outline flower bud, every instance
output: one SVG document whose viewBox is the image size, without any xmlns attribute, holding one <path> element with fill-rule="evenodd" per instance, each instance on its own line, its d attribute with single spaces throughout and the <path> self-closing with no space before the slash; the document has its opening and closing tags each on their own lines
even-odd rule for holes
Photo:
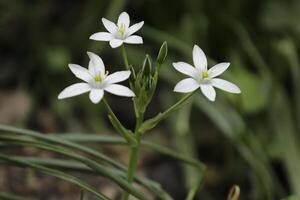
<svg viewBox="0 0 300 200">
<path fill-rule="evenodd" d="M 160 64 L 162 64 L 164 62 L 168 52 L 168 48 L 166 40 L 162 45 L 159 51 L 157 58 L 157 62 Z"/>
<path fill-rule="evenodd" d="M 142 69 L 143 73 L 143 75 L 147 77 L 151 76 L 152 72 L 152 65 L 151 60 L 149 55 L 147 54 L 144 60 Z"/>
</svg>

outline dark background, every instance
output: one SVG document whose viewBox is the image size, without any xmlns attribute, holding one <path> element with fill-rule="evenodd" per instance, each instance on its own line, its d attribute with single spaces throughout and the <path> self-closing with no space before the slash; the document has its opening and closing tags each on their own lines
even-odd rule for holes
<svg viewBox="0 0 300 200">
<path fill-rule="evenodd" d="M 162 67 L 157 93 L 147 112 L 148 118 L 175 102 L 181 96 L 172 92 L 175 83 L 184 77 L 173 69 L 171 63 L 177 61 L 191 62 L 193 45 L 198 44 L 211 59 L 209 63 L 228 61 L 232 65 L 223 77 L 237 84 L 242 90 L 242 95 L 234 95 L 218 90 L 216 103 L 207 102 L 199 91 L 193 102 L 167 120 L 146 136 L 154 141 L 171 147 L 199 159 L 208 166 L 204 184 L 197 199 L 225 199 L 231 186 L 237 183 L 241 188 L 241 199 L 279 199 L 287 196 L 300 194 L 300 154 L 299 150 L 300 98 L 299 46 L 300 38 L 300 0 L 222 0 L 178 0 L 174 1 L 144 0 L 96 0 L 90 1 L 68 0 L 64 1 L 10 0 L 0 0 L 0 123 L 24 127 L 44 132 L 90 132 L 102 134 L 114 134 L 102 104 L 93 105 L 86 95 L 62 101 L 57 100 L 57 96 L 62 89 L 77 81 L 67 67 L 67 63 L 76 63 L 86 67 L 88 62 L 86 51 L 93 51 L 102 57 L 107 67 L 112 71 L 122 69 L 123 64 L 120 49 L 111 49 L 107 42 L 96 42 L 88 39 L 91 34 L 100 31 L 105 31 L 101 21 L 102 16 L 115 22 L 122 11 L 127 11 L 134 22 L 145 20 L 145 26 L 137 33 L 144 38 L 144 45 L 128 45 L 129 60 L 137 69 L 141 66 L 145 53 L 149 53 L 154 60 L 162 42 L 167 41 L 170 48 L 166 63 Z M 1 166 L 0 171 L 0 190 L 39 199 L 79 199 L 79 191 L 67 184 L 31 171 Z M 160 156 L 141 153 L 138 172 L 162 183 L 163 187 L 173 195 L 175 199 L 183 199 L 188 185 L 193 181 L 193 170 Z M 108 94 L 107 96 L 114 110 L 127 127 L 132 128 L 135 122 L 131 102 L 128 98 L 119 98 Z M 112 196 L 119 192 L 116 188 L 100 178 L 89 177 L 90 181 Z M 123 148 L 106 147 L 107 154 L 126 162 L 129 152 Z M 31 149 L 24 149 L 24 154 L 43 155 L 46 153 Z"/>
</svg>

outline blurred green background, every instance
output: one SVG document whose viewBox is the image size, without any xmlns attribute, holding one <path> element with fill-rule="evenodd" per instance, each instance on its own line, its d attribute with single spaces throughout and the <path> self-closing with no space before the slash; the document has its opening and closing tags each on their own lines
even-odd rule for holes
<svg viewBox="0 0 300 200">
<path fill-rule="evenodd" d="M 206 53 L 210 60 L 210 67 L 216 62 L 228 61 L 232 65 L 223 77 L 241 87 L 242 95 L 229 94 L 218 90 L 216 103 L 208 102 L 199 91 L 191 103 L 145 137 L 171 147 L 203 161 L 207 166 L 207 175 L 197 199 L 225 199 L 230 187 L 235 184 L 241 186 L 241 199 L 249 200 L 258 199 L 279 199 L 292 195 L 300 195 L 300 76 L 299 57 L 300 35 L 300 0 L 209 0 L 163 0 L 92 0 L 88 1 L 70 0 L 63 1 L 55 0 L 48 1 L 28 0 L 0 0 L 0 123 L 29 128 L 45 132 L 89 132 L 103 134 L 114 134 L 102 105 L 93 105 L 86 95 L 62 101 L 57 100 L 58 93 L 67 86 L 77 81 L 67 67 L 67 63 L 76 63 L 86 67 L 88 62 L 86 51 L 91 51 L 100 55 L 111 72 L 122 69 L 123 65 L 120 49 L 111 49 L 107 42 L 96 42 L 88 39 L 91 34 L 100 31 L 105 31 L 101 21 L 102 16 L 114 21 L 122 11 L 127 11 L 134 22 L 145 20 L 145 26 L 137 33 L 144 38 L 144 45 L 128 46 L 129 61 L 137 68 L 141 66 L 146 52 L 150 54 L 154 60 L 162 42 L 167 40 L 169 48 L 168 60 L 162 67 L 157 92 L 146 116 L 150 117 L 174 103 L 181 96 L 172 92 L 175 83 L 183 77 L 171 67 L 172 62 L 179 61 L 192 62 L 192 46 L 197 43 Z M 45 200 L 50 199 L 78 199 L 79 192 L 60 182 L 43 176 L 39 176 L 29 170 L 21 171 L 11 167 L 0 167 L 0 190 Z M 186 187 L 193 184 L 194 171 L 177 163 L 155 155 L 146 154 L 140 156 L 139 172 L 157 181 L 178 200 L 183 199 L 186 192 Z M 130 99 L 107 95 L 114 110 L 127 127 L 132 128 L 135 122 Z M 117 148 L 106 148 L 107 153 L 126 162 L 128 158 L 127 151 Z M 102 190 L 115 193 L 112 186 L 97 182 Z M 25 148 L 25 154 L 40 154 L 34 150 Z"/>
</svg>

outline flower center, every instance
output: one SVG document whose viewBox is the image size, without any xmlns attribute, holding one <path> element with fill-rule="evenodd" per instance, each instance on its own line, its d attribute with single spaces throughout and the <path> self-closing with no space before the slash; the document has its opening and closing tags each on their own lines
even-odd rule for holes
<svg viewBox="0 0 300 200">
<path fill-rule="evenodd" d="M 123 38 L 125 34 L 125 24 L 121 23 L 118 27 L 118 32 Z"/>
<path fill-rule="evenodd" d="M 202 79 L 205 79 L 209 77 L 207 70 L 203 70 L 202 73 Z"/>
<path fill-rule="evenodd" d="M 109 72 L 110 71 L 106 71 L 104 75 L 102 77 L 99 73 L 99 75 L 95 75 L 94 78 L 95 83 L 99 84 L 100 83 L 108 76 Z"/>
<path fill-rule="evenodd" d="M 97 83 L 101 83 L 102 81 L 102 79 L 100 75 L 96 75 L 94 78 L 95 82 Z"/>
</svg>

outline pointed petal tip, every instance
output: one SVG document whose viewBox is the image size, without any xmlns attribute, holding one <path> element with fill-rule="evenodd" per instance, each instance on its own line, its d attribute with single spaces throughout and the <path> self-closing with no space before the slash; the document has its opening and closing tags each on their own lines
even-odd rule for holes
<svg viewBox="0 0 300 200">
<path fill-rule="evenodd" d="M 193 49 L 194 51 L 196 48 L 200 48 L 198 49 L 203 50 L 196 44 L 194 44 Z"/>
<path fill-rule="evenodd" d="M 97 101 L 92 100 L 90 101 L 94 104 L 100 103 Z"/>
<path fill-rule="evenodd" d="M 92 59 L 91 57 L 94 56 L 100 57 L 98 55 L 92 52 L 88 51 L 86 52 L 89 58 Z"/>
<path fill-rule="evenodd" d="M 119 16 L 124 15 L 128 15 L 129 17 L 129 15 L 126 11 L 122 11 L 124 12 L 121 12 Z"/>
<path fill-rule="evenodd" d="M 103 17 L 102 16 L 101 20 L 104 25 L 105 21 L 108 21 L 108 19 L 107 19 Z"/>
<path fill-rule="evenodd" d="M 230 64 L 230 62 L 223 62 L 224 64 L 229 66 Z"/>
<path fill-rule="evenodd" d="M 67 98 L 65 97 L 64 96 L 63 92 L 64 91 L 60 92 L 57 98 L 59 99 L 57 100 L 61 100 Z"/>
<path fill-rule="evenodd" d="M 94 36 L 95 34 L 96 33 L 92 34 L 89 38 L 91 40 L 95 40 Z"/>
</svg>

